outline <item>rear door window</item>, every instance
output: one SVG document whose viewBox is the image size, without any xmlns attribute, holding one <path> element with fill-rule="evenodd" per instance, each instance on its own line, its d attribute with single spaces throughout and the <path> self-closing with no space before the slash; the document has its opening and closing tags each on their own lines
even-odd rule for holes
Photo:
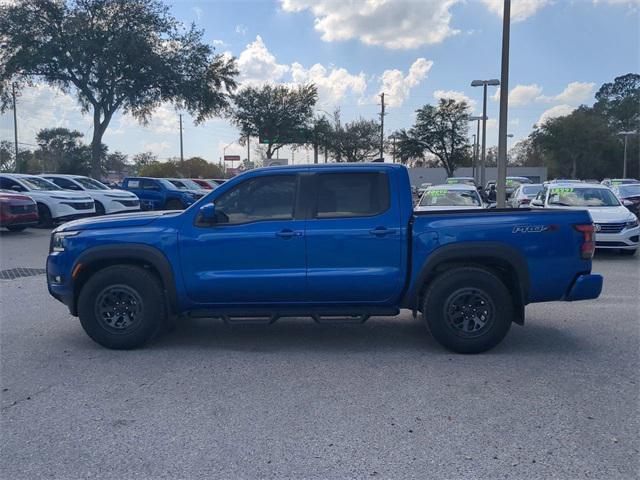
<svg viewBox="0 0 640 480">
<path fill-rule="evenodd" d="M 380 215 L 389 209 L 390 203 L 389 181 L 386 173 L 378 172 L 351 172 L 347 173 L 326 173 L 318 174 L 316 180 L 316 202 L 314 212 L 314 218 L 320 219 L 335 218 L 365 217 Z"/>
</svg>

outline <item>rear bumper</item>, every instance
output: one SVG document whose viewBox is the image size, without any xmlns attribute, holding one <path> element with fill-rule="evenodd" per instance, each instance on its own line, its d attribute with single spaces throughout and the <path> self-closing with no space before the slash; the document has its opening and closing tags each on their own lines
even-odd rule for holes
<svg viewBox="0 0 640 480">
<path fill-rule="evenodd" d="M 602 290 L 603 282 L 603 278 L 601 275 L 593 274 L 583 274 L 578 276 L 563 298 L 564 301 L 573 301 L 593 299 L 599 297 Z"/>
</svg>

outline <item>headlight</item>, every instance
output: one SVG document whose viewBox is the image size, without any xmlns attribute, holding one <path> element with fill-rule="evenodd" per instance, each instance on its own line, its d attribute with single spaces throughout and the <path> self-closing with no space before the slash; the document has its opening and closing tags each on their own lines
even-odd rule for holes
<svg viewBox="0 0 640 480">
<path fill-rule="evenodd" d="M 638 226 L 639 224 L 639 222 L 637 218 L 633 219 L 626 222 L 626 227 L 629 228 L 633 228 Z"/>
<path fill-rule="evenodd" d="M 77 235 L 81 232 L 77 231 L 71 231 L 67 232 L 61 232 L 53 233 L 52 235 L 50 251 L 55 252 L 61 252 L 65 250 L 66 244 L 66 239 L 73 236 Z"/>
</svg>

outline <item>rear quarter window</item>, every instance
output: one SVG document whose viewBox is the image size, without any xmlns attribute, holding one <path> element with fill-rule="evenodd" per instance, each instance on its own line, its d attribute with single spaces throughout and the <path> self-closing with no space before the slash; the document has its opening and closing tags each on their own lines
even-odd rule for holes
<svg viewBox="0 0 640 480">
<path fill-rule="evenodd" d="M 318 219 L 360 217 L 373 216 L 381 214 L 388 210 L 390 206 L 389 180 L 387 173 L 377 172 L 354 172 L 352 173 L 333 173 L 319 174 L 316 179 L 317 193 L 314 217 Z"/>
</svg>

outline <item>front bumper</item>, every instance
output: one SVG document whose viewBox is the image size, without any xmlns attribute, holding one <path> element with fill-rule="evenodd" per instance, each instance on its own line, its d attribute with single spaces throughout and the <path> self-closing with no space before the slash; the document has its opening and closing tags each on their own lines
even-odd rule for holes
<svg viewBox="0 0 640 480">
<path fill-rule="evenodd" d="M 576 279 L 563 298 L 564 301 L 575 301 L 593 299 L 599 297 L 602 290 L 603 282 L 603 278 L 601 275 L 593 274 L 581 274 Z"/>
<path fill-rule="evenodd" d="M 77 208 L 69 205 L 66 203 L 74 203 L 77 205 L 80 203 L 90 203 L 88 202 L 61 202 L 52 206 L 51 213 L 54 220 L 58 222 L 90 216 L 95 214 L 95 207 L 92 200 L 90 208 Z"/>
<path fill-rule="evenodd" d="M 596 248 L 601 249 L 635 249 L 639 247 L 640 243 L 640 227 L 635 227 L 633 228 L 626 228 L 618 233 L 596 233 L 595 236 Z"/>
<path fill-rule="evenodd" d="M 70 313 L 75 316 L 77 315 L 75 301 L 73 283 L 69 266 L 69 260 L 64 257 L 64 252 L 54 252 L 49 254 L 47 258 L 46 269 L 47 286 L 50 294 L 59 301 L 66 305 L 69 309 Z"/>
</svg>

